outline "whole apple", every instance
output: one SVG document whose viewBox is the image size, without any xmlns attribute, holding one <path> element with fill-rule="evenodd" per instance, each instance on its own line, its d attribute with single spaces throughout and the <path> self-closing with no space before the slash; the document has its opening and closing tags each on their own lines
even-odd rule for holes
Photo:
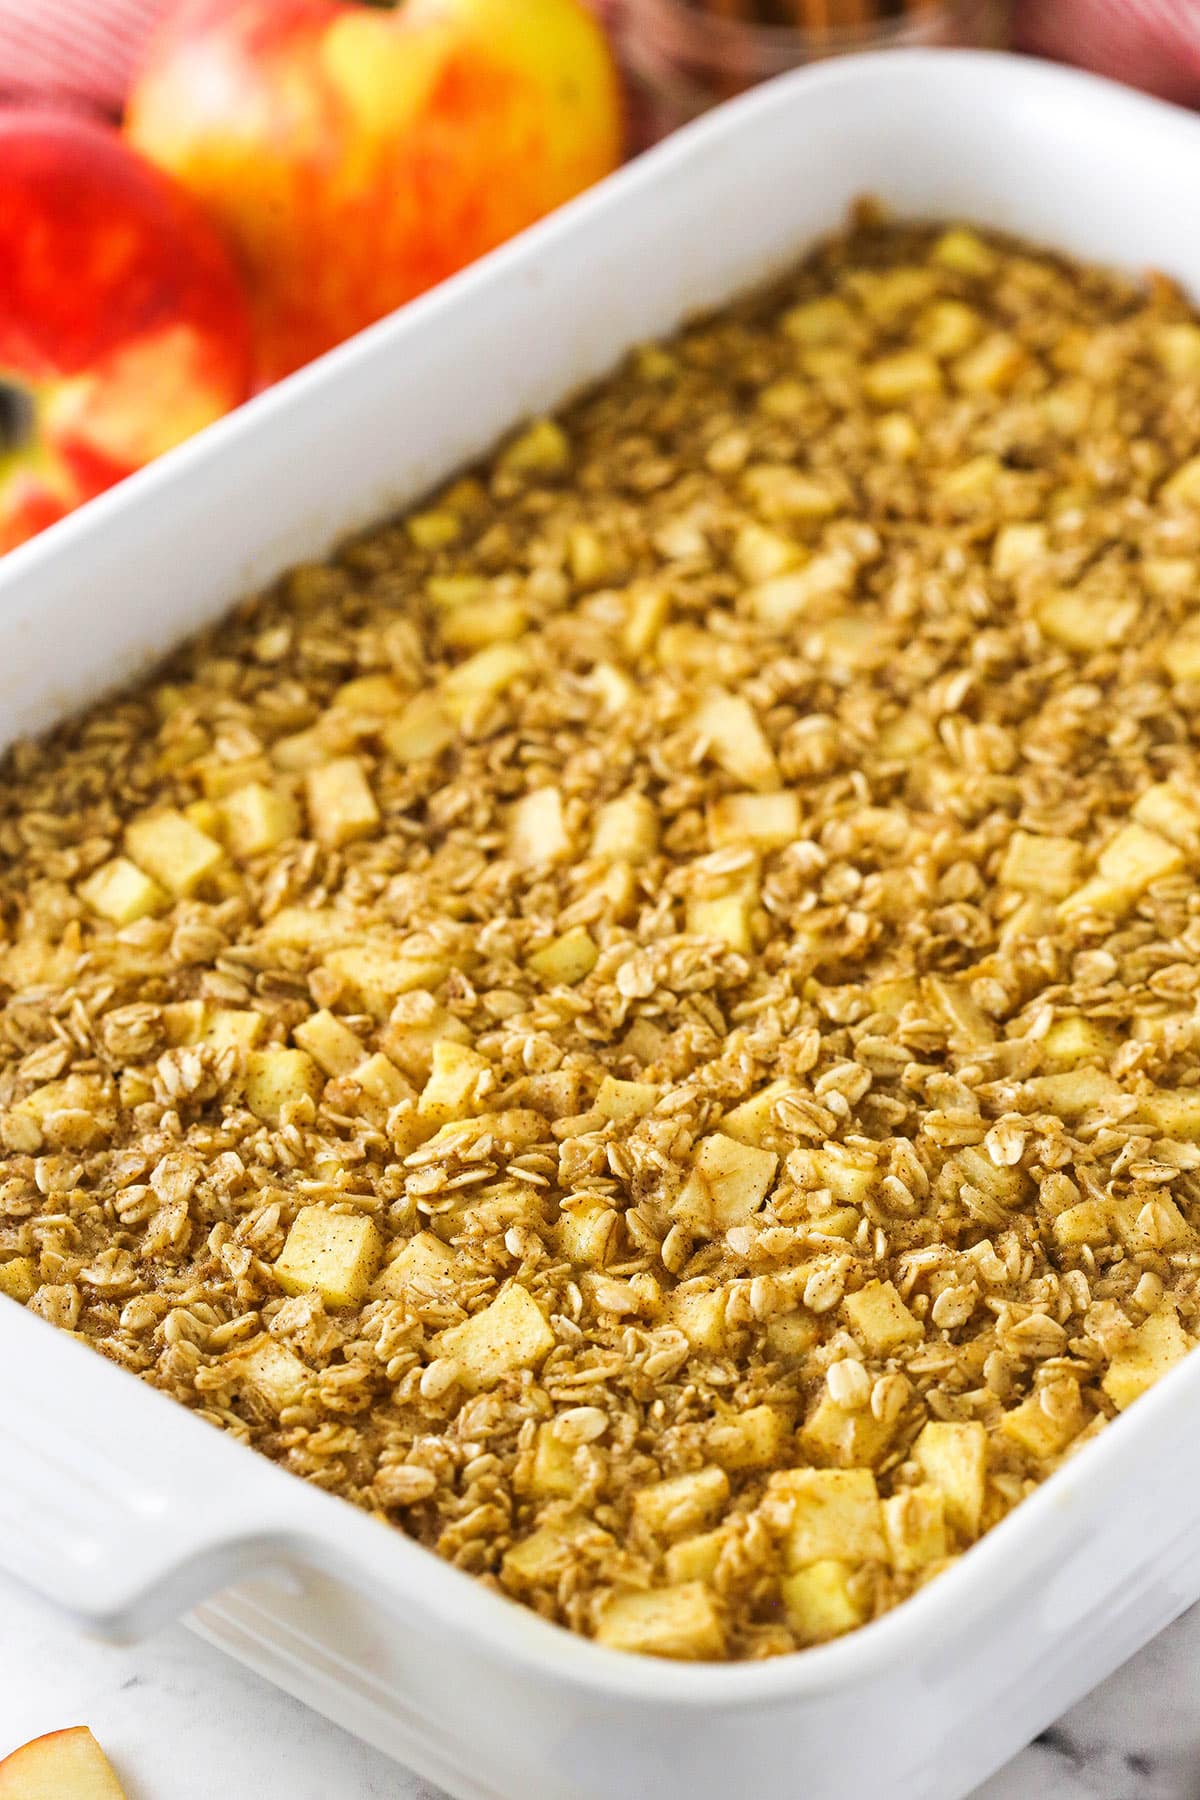
<svg viewBox="0 0 1200 1800">
<path fill-rule="evenodd" d="M 399 10 L 378 10 L 340 0 L 194 0 L 174 12 L 155 40 L 129 100 L 126 128 L 131 142 L 190 188 L 239 251 L 251 285 L 259 379 L 283 375 L 473 260 L 609 171 L 620 156 L 620 107 L 616 72 L 601 29 L 579 0 L 411 0 Z"/>
<path fill-rule="evenodd" d="M 250 328 L 246 301 L 231 257 L 194 199 L 130 148 L 115 130 L 83 119 L 15 110 L 0 117 L 0 553 L 11 548 L 238 404 L 250 390 Z"/>
</svg>

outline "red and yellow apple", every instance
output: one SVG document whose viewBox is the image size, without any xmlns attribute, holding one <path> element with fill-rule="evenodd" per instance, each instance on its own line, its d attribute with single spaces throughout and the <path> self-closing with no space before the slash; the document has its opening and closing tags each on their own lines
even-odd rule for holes
<svg viewBox="0 0 1200 1800">
<path fill-rule="evenodd" d="M 114 129 L 80 119 L 15 110 L 0 114 L 0 553 L 12 547 L 238 404 L 250 388 L 250 328 L 246 300 L 232 258 L 193 197 L 132 150 Z"/>
<path fill-rule="evenodd" d="M 89 1729 L 81 1726 L 52 1732 L 23 1745 L 0 1762 L 0 1800 L 126 1800 L 123 1791 L 105 1755 Z"/>
<path fill-rule="evenodd" d="M 171 12 L 129 97 L 126 126 L 131 143 L 189 187 L 240 254 L 254 301 L 258 377 L 274 380 L 457 270 L 608 172 L 619 159 L 621 131 L 617 78 L 603 33 L 580 0 L 411 0 L 395 10 L 378 10 L 348 0 L 195 0 Z"/>
</svg>

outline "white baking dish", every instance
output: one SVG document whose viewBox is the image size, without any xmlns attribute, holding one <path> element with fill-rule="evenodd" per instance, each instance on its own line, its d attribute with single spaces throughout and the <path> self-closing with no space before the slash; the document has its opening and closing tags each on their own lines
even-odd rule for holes
<svg viewBox="0 0 1200 1800">
<path fill-rule="evenodd" d="M 878 1624 L 826 1648 L 759 1666 L 684 1667 L 619 1656 L 573 1638 L 481 1588 L 393 1531 L 284 1473 L 15 1306 L 0 1304 L 0 1566 L 86 1625 L 115 1635 L 141 1632 L 203 1600 L 195 1623 L 232 1653 L 465 1800 L 726 1800 L 731 1791 L 810 1800 L 954 1800 L 1200 1594 L 1200 1442 L 1186 1422 L 1200 1403 L 1200 1358 L 1192 1358 L 1047 1484 L 950 1573 Z M 514 422 L 609 367 L 624 348 L 786 266 L 865 191 L 910 214 L 970 216 L 1104 261 L 1165 268 L 1200 290 L 1200 121 L 1098 81 L 1010 58 L 931 52 L 858 58 L 792 76 L 713 115 L 482 264 L 262 398 L 0 564 L 0 741 L 41 726 L 138 669 L 256 583 L 430 485 Z"/>
</svg>

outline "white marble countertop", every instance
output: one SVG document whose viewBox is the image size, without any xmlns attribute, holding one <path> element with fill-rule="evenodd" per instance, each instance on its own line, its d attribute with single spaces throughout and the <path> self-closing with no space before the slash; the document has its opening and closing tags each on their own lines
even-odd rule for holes
<svg viewBox="0 0 1200 1800">
<path fill-rule="evenodd" d="M 116 1649 L 83 1640 L 35 1606 L 4 1591 L 0 1600 L 0 1753 L 45 1731 L 80 1722 L 90 1725 L 119 1769 L 130 1800 L 441 1800 L 432 1789 L 177 1626 L 132 1649 Z M 1200 1789 L 1200 1606 L 1179 1621 L 989 1782 L 971 1800 L 1196 1800 Z"/>
</svg>

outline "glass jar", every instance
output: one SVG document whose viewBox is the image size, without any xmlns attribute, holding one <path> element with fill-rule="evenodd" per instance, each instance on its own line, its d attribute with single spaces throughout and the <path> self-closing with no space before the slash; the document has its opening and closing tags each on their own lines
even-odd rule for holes
<svg viewBox="0 0 1200 1800">
<path fill-rule="evenodd" d="M 759 24 L 707 9 L 697 0 L 610 0 L 604 10 L 611 14 L 627 76 L 635 148 L 642 148 L 725 99 L 765 79 L 813 61 L 853 51 L 918 46 L 1000 47 L 1008 40 L 1008 0 L 911 0 L 906 11 L 825 28 Z M 859 0 L 860 13 L 872 10 Z"/>
</svg>

